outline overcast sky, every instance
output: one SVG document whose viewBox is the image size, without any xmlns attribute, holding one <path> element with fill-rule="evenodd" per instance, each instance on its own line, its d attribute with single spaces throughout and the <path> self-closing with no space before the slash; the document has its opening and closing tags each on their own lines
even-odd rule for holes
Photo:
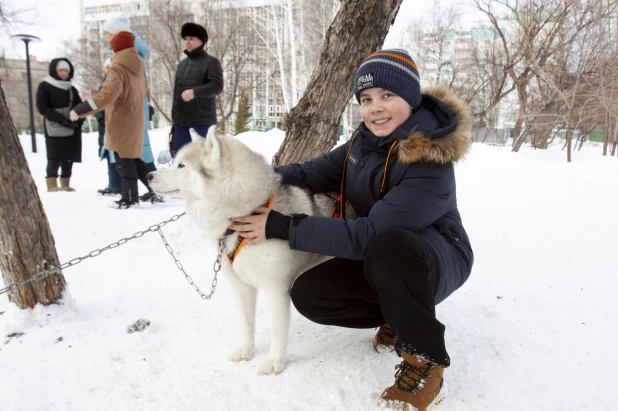
<svg viewBox="0 0 618 411">
<path fill-rule="evenodd" d="M 22 24 L 16 24 L 10 28 L 8 33 L 0 33 L 0 46 L 9 58 L 25 58 L 25 48 L 23 42 L 9 39 L 11 34 L 30 34 L 41 38 L 42 42 L 31 44 L 30 48 L 31 54 L 41 61 L 47 61 L 63 55 L 63 42 L 76 40 L 80 34 L 79 20 L 80 16 L 79 0 L 0 0 L 10 11 L 27 10 L 18 16 Z M 417 20 L 429 13 L 433 4 L 432 0 L 404 0 L 389 38 L 400 33 L 410 20 Z M 442 0 L 442 4 L 459 4 L 457 0 Z M 462 20 L 470 19 L 470 13 L 463 15 Z M 462 7 L 462 11 L 470 9 Z"/>
</svg>

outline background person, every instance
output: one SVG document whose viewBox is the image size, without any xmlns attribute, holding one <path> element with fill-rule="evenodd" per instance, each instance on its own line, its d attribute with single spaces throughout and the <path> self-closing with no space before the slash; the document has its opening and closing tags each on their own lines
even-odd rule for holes
<svg viewBox="0 0 618 411">
<path fill-rule="evenodd" d="M 149 50 L 145 42 L 135 31 L 131 31 L 130 26 L 130 18 L 124 14 L 119 14 L 107 19 L 103 25 L 103 30 L 109 41 L 112 36 L 120 31 L 130 31 L 135 37 L 135 42 L 134 46 L 137 50 L 140 56 L 146 65 L 146 60 L 149 54 Z M 144 137 L 143 150 L 141 158 L 144 162 L 150 171 L 156 171 L 153 154 L 148 132 L 150 124 L 150 111 L 148 101 L 148 96 L 143 101 L 144 109 Z M 162 197 L 154 195 L 152 191 L 148 190 L 140 199 L 144 201 L 158 202 L 163 201 Z M 112 153 L 111 162 L 115 161 Z M 143 75 L 147 81 L 146 74 Z"/>
<path fill-rule="evenodd" d="M 190 22 L 184 24 L 181 29 L 181 35 L 185 44 L 184 54 L 188 56 L 179 63 L 176 71 L 172 111 L 172 154 L 176 153 L 185 145 L 191 142 L 189 130 L 193 127 L 199 135 L 206 137 L 209 127 L 217 123 L 216 104 L 216 96 L 223 91 L 223 74 L 220 62 L 217 58 L 208 54 L 204 49 L 208 40 L 208 35 L 206 30 L 203 26 Z"/>
<path fill-rule="evenodd" d="M 105 148 L 114 151 L 116 162 L 116 167 L 121 177 L 121 200 L 113 202 L 110 206 L 121 209 L 126 209 L 139 204 L 138 187 L 137 182 L 138 178 L 150 189 L 145 176 L 149 171 L 145 164 L 140 158 L 143 150 L 144 128 L 144 110 L 143 101 L 147 93 L 144 77 L 144 63 L 134 46 L 135 36 L 129 31 L 120 31 L 111 38 L 111 46 L 114 52 L 111 68 L 107 72 L 106 78 L 100 91 L 91 98 L 75 107 L 71 114 L 72 120 L 92 114 L 98 111 L 106 110 L 106 130 Z"/>
<path fill-rule="evenodd" d="M 38 112 L 44 116 L 44 129 L 47 157 L 46 183 L 48 192 L 67 191 L 75 191 L 70 185 L 73 163 L 81 161 L 82 142 L 81 137 L 81 127 L 83 120 L 76 122 L 71 122 L 69 116 L 70 110 L 82 101 L 76 88 L 72 86 L 71 81 L 74 75 L 74 69 L 70 61 L 65 58 L 54 58 L 49 65 L 49 74 L 38 86 L 36 96 L 36 104 Z M 60 168 L 60 187 L 58 187 L 58 172 Z"/>
</svg>

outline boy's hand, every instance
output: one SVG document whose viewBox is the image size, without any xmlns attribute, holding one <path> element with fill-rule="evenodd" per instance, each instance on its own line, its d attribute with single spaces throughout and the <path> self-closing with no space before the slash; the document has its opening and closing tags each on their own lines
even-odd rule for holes
<svg viewBox="0 0 618 411">
<path fill-rule="evenodd" d="M 266 221 L 271 210 L 266 207 L 259 207 L 254 211 L 254 215 L 239 217 L 232 217 L 233 224 L 229 225 L 228 228 L 237 231 L 239 235 L 247 239 L 247 244 L 256 244 L 262 241 L 266 240 L 265 231 Z"/>
</svg>

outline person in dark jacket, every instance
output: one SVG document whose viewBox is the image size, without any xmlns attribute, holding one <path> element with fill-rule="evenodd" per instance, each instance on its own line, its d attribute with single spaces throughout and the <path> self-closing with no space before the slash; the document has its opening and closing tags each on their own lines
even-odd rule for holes
<svg viewBox="0 0 618 411">
<path fill-rule="evenodd" d="M 36 105 L 39 112 L 44 118 L 44 131 L 47 155 L 47 172 L 46 180 L 48 192 L 67 191 L 75 191 L 70 185 L 73 163 L 81 161 L 82 142 L 81 131 L 82 120 L 78 122 L 71 122 L 69 118 L 70 110 L 82 101 L 76 88 L 72 86 L 71 80 L 74 75 L 74 69 L 70 61 L 65 58 L 54 58 L 49 65 L 49 74 L 38 86 L 36 97 Z M 58 172 L 60 168 L 60 187 L 58 187 Z"/>
<path fill-rule="evenodd" d="M 185 23 L 181 29 L 181 36 L 184 40 L 186 48 L 183 52 L 188 56 L 178 64 L 175 80 L 172 111 L 172 141 L 171 148 L 174 154 L 183 146 L 191 142 L 189 130 L 193 128 L 200 135 L 205 137 L 210 126 L 217 123 L 216 106 L 216 96 L 223 91 L 223 74 L 220 61 L 206 52 L 204 48 L 208 40 L 207 30 L 203 26 L 193 23 Z"/>
<path fill-rule="evenodd" d="M 303 273 L 291 288 L 291 299 L 301 314 L 318 323 L 355 328 L 381 327 L 373 342 L 374 350 L 384 346 L 393 347 L 403 360 L 397 369 L 395 384 L 385 390 L 379 401 L 394 408 L 398 401 L 422 410 L 440 400 L 444 369 L 450 365 L 444 337 L 445 327 L 435 316 L 435 305 L 443 301 L 469 278 L 473 262 L 473 252 L 457 207 L 454 163 L 463 157 L 471 144 L 472 116 L 466 104 L 445 87 L 426 88 L 421 92 L 418 68 L 405 50 L 380 50 L 366 58 L 356 74 L 355 95 L 360 104 L 362 121 L 351 140 L 327 154 L 302 164 L 293 164 L 277 168 L 284 183 L 306 188 L 317 194 L 339 190 L 342 203 L 348 201 L 359 218 L 353 219 L 298 215 L 285 216 L 273 210 L 258 208 L 253 216 L 234 217 L 230 229 L 237 230 L 252 243 L 274 238 L 288 240 L 291 249 L 336 257 Z"/>
</svg>

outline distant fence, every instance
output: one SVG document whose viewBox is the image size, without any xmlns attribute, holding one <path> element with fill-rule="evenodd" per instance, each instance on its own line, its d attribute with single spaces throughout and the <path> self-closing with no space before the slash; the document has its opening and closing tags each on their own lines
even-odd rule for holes
<svg viewBox="0 0 618 411">
<path fill-rule="evenodd" d="M 506 145 L 508 138 L 510 137 L 511 129 L 489 128 L 477 128 L 473 130 L 473 142 L 483 142 L 490 145 Z"/>
</svg>

